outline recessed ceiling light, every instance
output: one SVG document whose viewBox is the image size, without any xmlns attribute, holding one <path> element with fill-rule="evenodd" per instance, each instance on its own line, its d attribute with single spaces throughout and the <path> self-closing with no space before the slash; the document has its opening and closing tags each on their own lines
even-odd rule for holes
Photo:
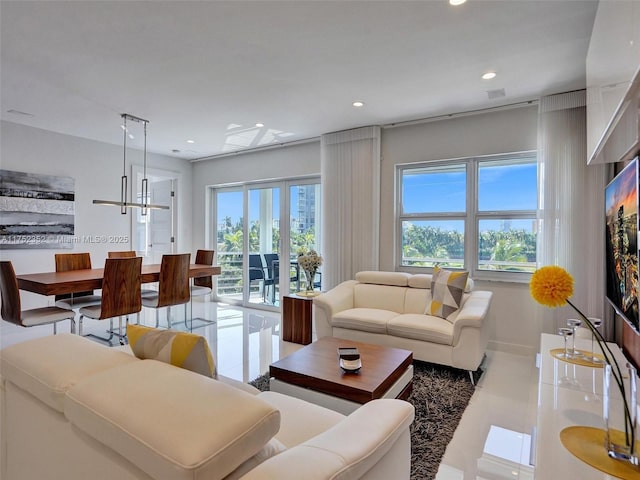
<svg viewBox="0 0 640 480">
<path fill-rule="evenodd" d="M 189 139 L 185 141 L 187 142 L 185 143 L 194 144 L 195 142 L 195 141 L 191 139 Z"/>
<path fill-rule="evenodd" d="M 262 123 L 256 123 L 255 126 L 259 128 L 265 127 L 264 126 L 264 124 Z"/>
<path fill-rule="evenodd" d="M 363 107 L 364 105 L 365 104 L 361 101 L 355 101 L 351 104 L 355 107 Z"/>
<path fill-rule="evenodd" d="M 482 75 L 482 79 L 487 80 L 489 80 L 495 78 L 497 74 L 495 72 L 491 71 L 487 72 Z"/>
<path fill-rule="evenodd" d="M 461 5 L 465 3 L 468 0 L 449 0 L 450 5 L 455 6 Z"/>
</svg>

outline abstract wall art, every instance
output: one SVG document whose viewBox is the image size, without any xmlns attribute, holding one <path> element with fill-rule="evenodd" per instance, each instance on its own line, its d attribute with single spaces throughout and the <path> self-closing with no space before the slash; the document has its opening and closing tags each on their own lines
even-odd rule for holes
<svg viewBox="0 0 640 480">
<path fill-rule="evenodd" d="M 72 248 L 74 237 L 74 179 L 69 177 L 34 174 L 4 170 L 0 170 L 0 249 L 19 249 Z"/>
</svg>

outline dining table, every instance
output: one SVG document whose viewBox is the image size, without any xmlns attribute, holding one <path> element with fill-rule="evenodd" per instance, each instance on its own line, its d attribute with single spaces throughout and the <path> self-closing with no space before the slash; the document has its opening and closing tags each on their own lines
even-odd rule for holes
<svg viewBox="0 0 640 480">
<path fill-rule="evenodd" d="M 102 288 L 104 269 L 100 268 L 90 269 L 74 270 L 63 272 L 52 272 L 34 273 L 17 275 L 19 289 L 43 295 L 53 295 L 70 294 L 98 289 Z M 221 274 L 221 267 L 203 264 L 190 264 L 189 271 L 189 278 L 196 278 L 217 275 Z M 146 283 L 159 282 L 161 264 L 142 265 L 141 282 Z"/>
</svg>

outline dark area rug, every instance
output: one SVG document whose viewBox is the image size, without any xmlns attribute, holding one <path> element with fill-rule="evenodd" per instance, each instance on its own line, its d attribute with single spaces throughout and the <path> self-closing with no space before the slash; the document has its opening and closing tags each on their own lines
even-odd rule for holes
<svg viewBox="0 0 640 480">
<path fill-rule="evenodd" d="M 467 405 L 474 391 L 474 387 L 471 383 L 468 372 L 435 364 L 414 361 L 413 390 L 409 400 L 415 406 L 415 419 L 411 427 L 412 460 L 411 480 L 431 480 L 435 478 L 440 462 Z M 270 390 L 268 375 L 262 375 L 249 383 L 262 391 Z M 474 379 L 477 383 L 483 371 L 479 369 L 474 375 Z"/>
</svg>

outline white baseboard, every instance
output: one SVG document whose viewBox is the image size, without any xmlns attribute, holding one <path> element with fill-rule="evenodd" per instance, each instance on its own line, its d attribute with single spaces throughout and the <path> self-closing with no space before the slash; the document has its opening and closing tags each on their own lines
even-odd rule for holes
<svg viewBox="0 0 640 480">
<path fill-rule="evenodd" d="M 487 347 L 488 349 L 498 351 L 520 355 L 527 356 L 532 356 L 536 354 L 538 350 L 538 348 L 525 345 L 515 344 L 509 343 L 490 340 Z"/>
</svg>

